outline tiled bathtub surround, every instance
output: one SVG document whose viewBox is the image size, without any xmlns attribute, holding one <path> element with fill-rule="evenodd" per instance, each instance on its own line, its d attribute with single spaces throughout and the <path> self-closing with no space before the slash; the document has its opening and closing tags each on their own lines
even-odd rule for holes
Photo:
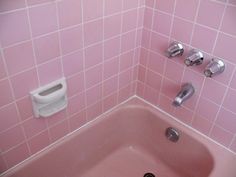
<svg viewBox="0 0 236 177">
<path fill-rule="evenodd" d="M 146 5 L 144 19 L 144 24 L 138 80 L 137 94 L 152 103 L 159 106 L 164 110 L 196 129 L 225 146 L 236 152 L 236 72 L 235 68 L 236 62 L 236 35 L 235 31 L 236 27 L 235 19 L 236 15 L 236 7 L 234 1 L 192 0 L 147 0 Z M 171 105 L 174 98 L 180 89 L 181 84 L 185 82 L 192 82 L 196 89 L 196 94 L 181 107 L 175 108 Z M 224 60 L 226 64 L 226 69 L 224 73 L 214 78 L 205 78 L 203 74 L 204 68 L 212 57 L 218 57 Z M 203 65 L 199 66 L 186 67 L 183 62 L 186 55 L 193 48 L 197 48 L 201 50 L 205 53 L 206 59 Z M 177 58 L 168 59 L 163 55 L 163 51 L 165 51 L 170 43 L 175 40 L 179 41 L 185 45 L 185 56 Z"/>
<path fill-rule="evenodd" d="M 236 50 L 235 17 L 236 7 L 234 1 L 228 0 L 215 1 L 211 0 L 144 0 L 127 0 L 19 0 L 13 3 L 8 0 L 1 0 L 0 5 L 0 118 L 0 172 L 5 170 L 25 159 L 114 106 L 136 93 L 139 96 L 154 104 L 227 147 L 236 152 L 236 113 L 234 108 L 236 97 L 236 73 L 235 69 L 236 61 Z M 35 119 L 32 114 L 32 110 L 29 95 L 29 91 L 63 76 L 67 77 L 69 104 L 68 109 L 46 119 Z M 184 56 L 179 58 L 168 59 L 162 54 L 172 40 L 178 40 L 186 46 L 186 52 L 191 48 L 198 48 L 205 52 L 207 59 L 201 66 L 187 68 L 183 63 Z M 180 88 L 181 83 L 192 81 L 196 89 L 196 94 L 180 108 L 176 109 L 170 104 Z M 227 66 L 225 73 L 212 79 L 204 77 L 202 72 L 211 56 L 221 57 L 225 62 Z"/>
<path fill-rule="evenodd" d="M 0 5 L 0 99 L 0 173 L 11 167 L 86 123 L 129 97 L 135 93 L 135 83 L 137 79 L 138 63 L 141 40 L 144 5 L 140 0 L 29 0 L 19 0 L 12 2 L 8 0 L 1 0 Z M 29 91 L 65 76 L 67 80 L 69 101 L 67 109 L 47 119 L 37 119 L 33 117 Z"/>
</svg>

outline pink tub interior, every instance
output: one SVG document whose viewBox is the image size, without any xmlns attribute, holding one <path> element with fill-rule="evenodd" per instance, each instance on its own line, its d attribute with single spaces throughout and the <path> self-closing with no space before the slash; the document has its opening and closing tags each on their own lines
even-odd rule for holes
<svg viewBox="0 0 236 177">
<path fill-rule="evenodd" d="M 167 115 L 148 105 L 136 98 L 122 105 L 121 105 L 111 112 L 102 116 L 39 154 L 16 167 L 1 176 L 8 177 L 141 177 L 146 173 L 151 172 L 157 177 L 236 177 L 236 173 L 234 165 L 236 164 L 235 155 L 222 147 L 212 142 L 208 139 L 179 123 Z M 165 136 L 165 130 L 169 127 L 174 127 L 180 132 L 180 140 L 176 143 L 170 142 Z"/>
</svg>

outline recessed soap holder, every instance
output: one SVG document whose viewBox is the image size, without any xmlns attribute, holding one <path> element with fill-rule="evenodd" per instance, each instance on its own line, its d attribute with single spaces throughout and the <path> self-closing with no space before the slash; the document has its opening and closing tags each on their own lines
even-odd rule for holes
<svg viewBox="0 0 236 177">
<path fill-rule="evenodd" d="M 61 78 L 63 79 L 58 80 L 39 88 L 31 92 L 30 93 L 33 107 L 34 115 L 36 118 L 43 117 L 48 117 L 66 108 L 68 103 L 67 96 L 66 91 L 67 93 L 67 88 L 65 78 Z"/>
</svg>

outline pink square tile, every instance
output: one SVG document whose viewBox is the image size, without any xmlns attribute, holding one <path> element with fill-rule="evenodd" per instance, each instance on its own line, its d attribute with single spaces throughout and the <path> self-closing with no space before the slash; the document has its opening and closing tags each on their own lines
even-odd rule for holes
<svg viewBox="0 0 236 177">
<path fill-rule="evenodd" d="M 50 140 L 49 137 L 48 132 L 47 130 L 43 132 L 38 135 L 37 135 L 31 139 L 30 139 L 28 143 L 29 143 L 30 150 L 32 154 L 33 154 L 41 150 L 50 144 Z"/>
<path fill-rule="evenodd" d="M 202 116 L 196 115 L 195 115 L 192 123 L 192 127 L 196 129 L 202 133 L 206 135 L 208 135 L 210 130 L 212 126 L 212 122 L 211 122 L 206 119 L 201 117 Z"/>
<path fill-rule="evenodd" d="M 130 9 L 137 8 L 139 3 L 139 0 L 131 0 L 127 1 L 123 1 L 123 9 L 125 10 Z"/>
<path fill-rule="evenodd" d="M 154 11 L 152 9 L 146 8 L 144 12 L 143 27 L 147 29 L 151 29 L 152 26 L 153 16 Z"/>
<path fill-rule="evenodd" d="M 106 39 L 119 35 L 121 31 L 121 14 L 117 14 L 119 15 L 115 15 L 104 18 L 104 38 Z"/>
<path fill-rule="evenodd" d="M 73 97 L 68 100 L 67 112 L 69 116 L 70 115 L 77 113 L 81 111 L 85 108 L 85 93 L 83 92 L 84 93 L 80 93 L 80 94 Z"/>
<path fill-rule="evenodd" d="M 136 10 L 131 10 L 127 12 L 123 13 L 123 19 L 122 32 L 127 32 L 132 30 L 136 28 L 137 22 L 137 10 L 135 9 Z"/>
<path fill-rule="evenodd" d="M 234 134 L 235 132 L 236 134 L 236 118 L 235 120 L 236 114 L 233 113 L 223 108 L 222 107 L 217 118 L 216 123 L 218 125 L 228 131 Z"/>
<path fill-rule="evenodd" d="M 24 141 L 25 141 L 24 135 L 22 130 L 21 126 L 18 125 L 14 127 L 9 129 L 6 131 L 0 134 L 1 141 L 0 144 L 1 151 L 4 152 L 17 145 L 23 142 Z"/>
<path fill-rule="evenodd" d="M 47 63 L 43 64 L 38 67 L 38 72 L 40 84 L 43 85 L 47 84 L 55 80 L 57 80 L 61 78 L 63 74 L 62 73 L 62 68 L 60 59 L 55 59 L 57 60 L 53 60 Z"/>
<path fill-rule="evenodd" d="M 156 36 L 154 35 L 152 35 L 152 38 L 151 37 L 151 31 L 144 28 L 142 33 L 141 46 L 147 49 L 151 48 L 150 47 L 150 43 L 149 45 L 151 39 L 151 41 L 153 42 L 154 41 L 156 45 L 157 42 L 155 41 L 157 40 L 153 40 L 153 37 L 156 37 L 157 35 L 155 32 L 154 34 L 156 34 Z"/>
<path fill-rule="evenodd" d="M 155 0 L 145 0 L 144 2 L 147 7 L 153 7 L 155 2 Z"/>
<path fill-rule="evenodd" d="M 193 21 L 196 15 L 198 5 L 200 1 L 198 0 L 177 0 L 176 2 L 175 15 L 186 19 L 192 21 Z"/>
<path fill-rule="evenodd" d="M 6 77 L 7 76 L 6 71 L 5 65 L 3 61 L 1 54 L 0 57 L 0 79 L 2 79 Z"/>
<path fill-rule="evenodd" d="M 0 38 L 1 44 L 3 47 L 11 45 L 15 43 L 30 39 L 30 35 L 28 19 L 27 15 L 26 10 L 19 10 L 21 11 L 17 11 L 10 13 L 1 14 L 0 17 L 0 26 L 5 27 L 0 29 Z"/>
<path fill-rule="evenodd" d="M 56 4 L 54 3 L 45 5 L 41 6 L 38 6 L 30 8 L 29 9 L 30 25 L 31 23 L 32 34 L 34 37 L 37 36 L 42 35 L 47 33 L 56 31 L 58 27 L 57 24 L 56 8 Z"/>
<path fill-rule="evenodd" d="M 60 32 L 61 40 L 62 53 L 63 55 L 74 51 L 82 48 L 83 47 L 82 38 L 82 27 L 80 26 L 78 26 L 76 27 L 64 30 Z"/>
<path fill-rule="evenodd" d="M 8 11 L 15 10 L 20 8 L 24 8 L 26 5 L 25 0 L 21 0 L 15 1 L 13 4 L 12 1 L 4 0 L 1 1 L 0 9 L 0 13 Z"/>
<path fill-rule="evenodd" d="M 22 71 L 32 67 L 34 66 L 34 58 L 33 53 L 32 42 L 26 42 L 9 48 L 6 48 L 4 51 L 5 60 L 7 65 L 8 71 L 10 75 L 15 74 Z"/>
<path fill-rule="evenodd" d="M 153 87 L 145 86 L 143 94 L 144 99 L 153 104 L 153 105 L 157 105 L 158 101 L 159 94 L 159 90 L 158 92 L 157 90 L 152 88 Z"/>
<path fill-rule="evenodd" d="M 191 68 L 186 68 L 184 74 L 182 82 L 184 83 L 191 82 L 193 85 L 195 89 L 195 94 L 200 94 L 200 91 L 202 87 L 204 79 L 204 75 L 202 73 L 198 73 L 191 70 Z"/>
<path fill-rule="evenodd" d="M 100 85 L 97 85 L 87 90 L 86 91 L 87 106 L 89 106 L 96 103 L 96 102 L 101 101 L 103 95 L 102 90 L 102 84 L 98 84 Z"/>
<path fill-rule="evenodd" d="M 58 9 L 59 23 L 61 28 L 63 28 L 74 25 L 80 24 L 82 21 L 82 13 L 81 0 L 67 0 L 63 1 L 59 1 L 58 4 Z"/>
<path fill-rule="evenodd" d="M 214 56 L 215 55 L 228 60 L 234 63 L 235 63 L 235 58 L 234 56 L 236 55 L 236 51 L 234 46 L 236 45 L 236 38 L 234 38 L 225 34 L 221 33 L 219 33 L 219 35 L 214 52 Z"/>
<path fill-rule="evenodd" d="M 46 121 L 47 121 L 47 125 L 50 127 L 66 119 L 67 118 L 66 114 L 66 110 L 63 110 L 59 112 L 49 117 L 48 117 Z"/>
<path fill-rule="evenodd" d="M 10 84 L 8 80 L 1 80 L 0 83 L 0 89 L 2 93 L 0 95 L 0 107 L 5 105 L 8 104 L 13 101 L 12 93 L 10 88 Z"/>
<path fill-rule="evenodd" d="M 120 56 L 120 71 L 123 71 L 127 69 L 132 67 L 133 63 L 134 53 L 134 51 L 130 51 L 130 52 L 125 53 Z"/>
<path fill-rule="evenodd" d="M 3 153 L 3 157 L 7 164 L 9 168 L 12 167 L 20 162 L 24 160 L 30 156 L 30 154 L 26 143 L 24 143 L 12 149 L 4 154 Z"/>
<path fill-rule="evenodd" d="M 235 152 L 236 152 L 236 139 L 234 137 L 234 140 L 230 147 L 231 150 Z"/>
<path fill-rule="evenodd" d="M 51 59 L 53 59 L 59 56 L 60 54 L 59 44 L 58 33 L 54 33 L 43 37 L 38 38 L 34 40 L 34 46 L 37 63 L 38 64 L 44 63 L 45 62 Z"/>
<path fill-rule="evenodd" d="M 151 56 L 153 52 L 149 52 L 149 51 L 143 48 L 142 47 L 140 51 L 139 64 L 140 64 L 145 67 L 147 66 L 148 62 L 148 57 L 149 53 Z"/>
<path fill-rule="evenodd" d="M 10 105 L 2 107 L 0 110 L 1 119 L 0 130 L 3 131 L 15 125 L 19 122 L 19 116 L 18 116 L 15 104 L 10 104 Z"/>
<path fill-rule="evenodd" d="M 13 87 L 14 94 L 17 99 L 25 96 L 29 94 L 30 91 L 35 90 L 38 86 L 38 78 L 37 73 L 35 69 L 31 69 L 33 70 L 29 70 L 15 76 L 11 78 L 12 87 Z M 28 83 L 26 84 L 21 84 L 23 83 Z"/>
<path fill-rule="evenodd" d="M 117 92 L 118 86 L 118 76 L 115 76 L 111 78 L 105 81 L 104 80 L 103 87 L 103 97 L 105 97 L 110 95 L 115 92 Z"/>
<path fill-rule="evenodd" d="M 104 3 L 105 9 L 104 11 L 105 15 L 109 15 L 111 14 L 120 12 L 122 9 L 122 1 L 112 0 L 105 0 Z"/>
<path fill-rule="evenodd" d="M 68 95 L 70 97 L 74 95 L 83 91 L 84 91 L 84 73 L 82 72 L 80 73 L 75 75 L 67 79 Z"/>
<path fill-rule="evenodd" d="M 236 1 L 234 0 L 228 0 L 228 3 L 234 5 L 236 5 Z M 223 0 L 225 1 L 227 0 Z"/>
<path fill-rule="evenodd" d="M 136 90 L 136 95 L 142 98 L 143 98 L 143 94 L 145 86 L 144 84 L 138 81 L 137 83 Z"/>
<path fill-rule="evenodd" d="M 161 94 L 160 93 L 159 103 L 159 107 L 163 110 L 169 114 L 173 114 L 174 110 L 174 105 L 173 107 L 172 102 L 174 101 L 169 98 Z"/>
<path fill-rule="evenodd" d="M 105 62 L 104 63 L 104 72 L 103 76 L 105 80 L 106 79 L 117 74 L 118 74 L 119 65 L 119 61 L 118 57 L 113 59 L 112 59 Z"/>
<path fill-rule="evenodd" d="M 172 98 L 174 101 L 175 96 L 176 96 L 180 89 L 180 85 L 177 83 L 166 78 L 163 78 L 161 90 L 161 93 L 167 97 Z"/>
<path fill-rule="evenodd" d="M 201 1 L 200 4 L 197 20 L 198 23 L 208 26 L 213 28 L 218 29 L 223 14 L 224 8 L 224 4 L 222 4 L 212 1 Z M 212 13 L 209 13 L 210 12 Z"/>
<path fill-rule="evenodd" d="M 229 89 L 223 103 L 223 106 L 228 109 L 235 113 L 236 113 L 235 107 L 236 95 L 236 90 L 230 89 Z"/>
<path fill-rule="evenodd" d="M 160 54 L 163 54 L 164 50 L 165 51 L 169 44 L 168 43 L 168 38 L 155 33 L 152 33 L 151 44 L 151 50 Z"/>
<path fill-rule="evenodd" d="M 41 119 L 32 118 L 28 119 L 24 122 L 22 123 L 23 129 L 24 127 L 25 134 L 27 138 L 30 138 L 43 131 L 47 129 L 46 121 L 45 119 Z"/>
<path fill-rule="evenodd" d="M 85 49 L 85 67 L 86 69 L 94 66 L 102 62 L 103 60 L 103 48 L 102 43 L 101 43 L 94 45 Z"/>
<path fill-rule="evenodd" d="M 101 101 L 87 108 L 87 120 L 90 121 L 94 119 L 101 114 L 102 114 L 102 103 Z"/>
<path fill-rule="evenodd" d="M 54 0 L 27 0 L 29 6 L 30 5 L 34 5 L 41 4 L 45 3 L 54 2 Z"/>
<path fill-rule="evenodd" d="M 169 13 L 172 13 L 174 9 L 174 5 L 175 3 L 174 1 L 176 0 L 169 0 L 165 1 L 161 0 L 156 0 L 156 9 Z"/>
<path fill-rule="evenodd" d="M 176 109 L 176 110 L 174 114 L 175 116 L 176 117 L 181 121 L 189 125 L 192 123 L 193 116 L 193 112 L 190 110 L 183 107 L 179 107 L 177 108 Z"/>
<path fill-rule="evenodd" d="M 65 56 L 64 55 L 62 60 L 63 68 L 65 76 L 70 76 L 77 73 L 82 71 L 83 69 L 83 62 L 84 64 L 83 55 L 83 51 L 77 51 L 73 53 Z"/>
<path fill-rule="evenodd" d="M 162 76 L 149 70 L 147 72 L 146 80 L 146 84 L 153 88 L 157 90 L 160 90 L 162 77 L 160 77 Z"/>
<path fill-rule="evenodd" d="M 203 117 L 212 122 L 214 121 L 218 112 L 219 108 L 220 107 L 216 104 L 204 98 L 200 98 L 200 99 L 198 103 L 196 111 L 197 115 L 199 115 Z"/>
<path fill-rule="evenodd" d="M 236 89 L 236 70 L 233 74 L 233 77 L 231 82 L 230 85 L 231 88 Z"/>
<path fill-rule="evenodd" d="M 193 34 L 192 45 L 197 48 L 207 52 L 210 53 L 211 53 L 216 39 L 217 31 L 212 30 L 208 28 L 203 27 L 198 25 L 195 25 L 194 33 Z M 207 42 L 206 39 L 206 35 L 207 37 Z"/>
<path fill-rule="evenodd" d="M 170 33 L 171 26 L 172 16 L 161 12 L 156 11 L 154 15 L 153 30 L 157 32 L 161 33 L 165 35 L 169 35 Z"/>
<path fill-rule="evenodd" d="M 103 101 L 103 107 L 104 111 L 108 111 L 109 110 L 117 104 L 117 94 L 115 91 L 115 93 L 109 96 L 104 98 Z"/>
<path fill-rule="evenodd" d="M 223 129 L 218 126 L 214 126 L 210 135 L 211 138 L 215 140 L 221 144 L 225 146 L 229 146 L 229 145 L 233 138 L 233 134 L 232 134 L 227 131 Z"/>
<path fill-rule="evenodd" d="M 113 38 L 108 40 L 104 42 L 104 59 L 106 60 L 119 55 L 120 53 L 120 37 L 115 37 L 117 38 Z"/>
<path fill-rule="evenodd" d="M 98 65 L 86 71 L 85 74 L 86 89 L 91 87 L 101 82 L 102 80 L 102 67 L 103 69 L 102 65 Z"/>
<path fill-rule="evenodd" d="M 127 70 L 119 74 L 119 89 L 124 87 L 130 84 L 132 79 L 132 70 L 130 69 L 128 70 Z"/>
<path fill-rule="evenodd" d="M 173 27 L 171 37 L 178 41 L 189 44 L 193 28 L 193 23 L 191 23 L 187 21 L 177 18 L 174 18 Z M 183 31 L 184 28 L 184 33 Z"/>
<path fill-rule="evenodd" d="M 139 81 L 144 83 L 145 81 L 146 75 L 147 73 L 147 69 L 145 67 L 141 66 L 139 66 L 138 71 L 138 79 Z"/>
<path fill-rule="evenodd" d="M 227 6 L 226 11 L 224 15 L 224 17 L 221 29 L 223 32 L 228 33 L 232 35 L 236 35 L 236 33 L 234 29 L 236 28 L 236 25 L 234 17 L 236 16 L 236 7 L 234 6 Z"/>
<path fill-rule="evenodd" d="M 62 122 L 57 124 L 57 125 L 54 126 L 49 129 L 50 133 L 51 139 L 53 142 L 61 138 L 67 134 L 69 133 L 69 127 L 68 120 L 66 120 Z"/>
<path fill-rule="evenodd" d="M 121 51 L 122 53 L 130 50 L 134 48 L 135 46 L 135 31 L 130 31 L 132 32 L 125 33 L 125 34 L 121 36 Z"/>
<path fill-rule="evenodd" d="M 72 131 L 73 131 L 79 128 L 85 124 L 86 122 L 86 112 L 84 111 L 79 112 L 81 113 L 76 114 L 69 118 L 69 123 L 71 130 Z"/>
<path fill-rule="evenodd" d="M 100 42 L 103 40 L 103 20 L 99 19 L 101 20 L 98 20 L 90 22 L 84 24 L 84 45 L 87 46 L 95 43 Z"/>
<path fill-rule="evenodd" d="M 202 96 L 203 96 L 209 99 L 219 105 L 222 101 L 225 93 L 226 92 L 226 88 L 225 86 L 220 84 L 209 78 L 208 78 L 205 83 L 203 87 Z"/>
<path fill-rule="evenodd" d="M 0 156 L 0 173 L 2 173 L 7 170 L 7 166 L 5 162 L 6 161 L 4 161 L 2 156 Z"/>
<path fill-rule="evenodd" d="M 87 1 L 83 1 L 83 13 L 84 21 L 86 21 L 93 20 L 97 18 L 102 17 L 103 13 L 103 3 L 105 3 L 101 0 L 85 0 Z"/>
<path fill-rule="evenodd" d="M 171 80 L 179 83 L 181 81 L 183 74 L 184 66 L 182 65 L 177 64 L 174 62 L 170 60 L 167 60 L 166 68 L 165 73 L 164 75 L 169 79 Z"/>
<path fill-rule="evenodd" d="M 131 85 L 127 85 L 127 86 L 122 88 L 122 89 L 119 90 L 118 99 L 118 103 L 124 102 L 126 100 L 130 97 L 132 92 L 131 91 Z"/>
</svg>

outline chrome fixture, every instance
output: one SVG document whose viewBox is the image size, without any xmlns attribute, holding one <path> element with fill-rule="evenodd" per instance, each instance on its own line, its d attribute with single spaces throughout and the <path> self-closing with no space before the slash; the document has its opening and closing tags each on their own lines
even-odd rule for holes
<svg viewBox="0 0 236 177">
<path fill-rule="evenodd" d="M 168 140 L 169 140 L 173 142 L 177 142 L 178 141 L 180 136 L 177 130 L 171 127 L 169 127 L 168 129 L 167 127 L 165 134 Z"/>
<path fill-rule="evenodd" d="M 199 65 L 203 63 L 203 59 L 204 59 L 203 53 L 197 50 L 193 49 L 194 50 L 191 50 L 189 54 L 185 60 L 185 64 L 188 66 Z"/>
<path fill-rule="evenodd" d="M 208 77 L 212 77 L 223 72 L 225 69 L 225 65 L 223 61 L 219 59 L 213 58 L 210 62 L 206 67 L 204 71 L 205 76 Z"/>
<path fill-rule="evenodd" d="M 182 56 L 184 51 L 184 49 L 183 45 L 177 42 L 172 42 L 169 46 L 167 50 L 165 51 L 165 55 L 169 58 L 175 57 L 178 56 Z"/>
<path fill-rule="evenodd" d="M 181 90 L 177 95 L 174 100 L 172 104 L 177 107 L 177 106 L 181 106 L 182 103 L 188 99 L 194 94 L 195 90 L 192 84 L 190 83 L 186 83 L 182 85 Z"/>
</svg>

